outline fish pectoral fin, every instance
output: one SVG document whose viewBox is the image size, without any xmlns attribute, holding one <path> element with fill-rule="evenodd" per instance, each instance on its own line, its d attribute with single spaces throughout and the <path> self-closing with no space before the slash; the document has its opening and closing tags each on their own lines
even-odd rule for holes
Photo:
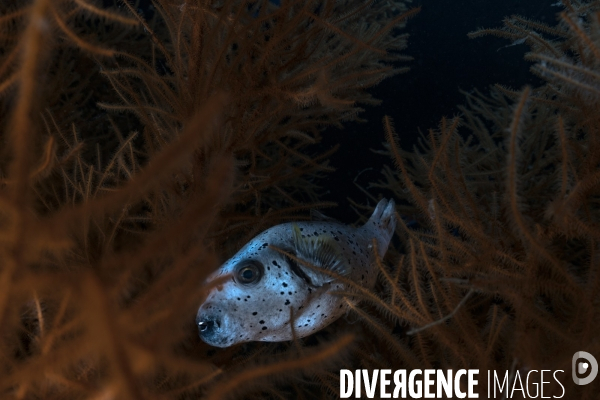
<svg viewBox="0 0 600 400">
<path fill-rule="evenodd" d="M 346 276 L 350 274 L 350 268 L 344 260 L 340 247 L 332 236 L 325 234 L 314 237 L 309 237 L 303 238 L 298 226 L 293 225 L 293 236 L 295 249 L 297 257 L 308 265 L 298 265 L 314 286 L 321 286 L 327 283 L 335 280 L 335 276 L 320 271 L 326 270 L 335 274 Z"/>
</svg>

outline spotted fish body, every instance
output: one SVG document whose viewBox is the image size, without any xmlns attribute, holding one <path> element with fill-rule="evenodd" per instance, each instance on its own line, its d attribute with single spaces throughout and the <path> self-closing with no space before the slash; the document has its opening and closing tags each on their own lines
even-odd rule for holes
<svg viewBox="0 0 600 400">
<path fill-rule="evenodd" d="M 373 240 L 377 241 L 378 258 L 385 255 L 396 225 L 393 200 L 384 200 L 380 201 L 367 223 L 357 228 L 331 221 L 318 221 L 286 223 L 271 227 L 255 237 L 209 277 L 208 282 L 228 274 L 233 277 L 211 291 L 204 303 L 199 308 L 196 319 L 201 339 L 210 345 L 221 347 L 252 341 L 266 341 L 270 342 L 292 340 L 294 334 L 290 326 L 293 319 L 296 338 L 305 337 L 327 326 L 348 311 L 346 300 L 333 292 L 352 291 L 351 287 L 335 276 L 340 275 L 366 288 L 373 288 L 377 274 Z"/>
</svg>

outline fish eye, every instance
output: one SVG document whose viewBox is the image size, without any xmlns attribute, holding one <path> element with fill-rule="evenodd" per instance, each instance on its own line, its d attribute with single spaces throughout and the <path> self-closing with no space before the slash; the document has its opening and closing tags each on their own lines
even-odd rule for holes
<svg viewBox="0 0 600 400">
<path fill-rule="evenodd" d="M 258 282 L 261 278 L 263 273 L 263 264 L 255 260 L 247 260 L 239 265 L 236 272 L 236 281 L 243 284 L 249 284 Z"/>
</svg>

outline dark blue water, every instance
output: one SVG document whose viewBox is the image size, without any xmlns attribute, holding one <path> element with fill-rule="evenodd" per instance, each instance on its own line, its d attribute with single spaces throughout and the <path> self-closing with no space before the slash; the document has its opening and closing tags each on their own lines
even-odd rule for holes
<svg viewBox="0 0 600 400">
<path fill-rule="evenodd" d="M 489 28 L 501 26 L 504 17 L 517 14 L 553 25 L 556 20 L 555 14 L 563 8 L 549 5 L 557 1 L 523 0 L 465 0 L 459 1 L 442 0 L 414 1 L 413 6 L 422 6 L 421 12 L 407 23 L 406 30 L 410 35 L 405 53 L 416 58 L 409 64 L 411 71 L 386 80 L 370 91 L 384 103 L 379 106 L 368 108 L 361 116 L 370 121 L 365 124 L 355 123 L 347 124 L 344 130 L 330 129 L 324 134 L 324 147 L 328 148 L 335 143 L 341 143 L 341 149 L 331 159 L 331 164 L 339 169 L 324 184 L 329 190 L 325 199 L 339 202 L 339 208 L 323 211 L 339 219 L 349 221 L 355 218 L 345 198 L 349 196 L 360 202 L 367 202 L 367 196 L 354 187 L 353 180 L 362 171 L 357 181 L 366 187 L 370 181 L 379 180 L 382 164 L 391 162 L 384 157 L 372 154 L 364 149 L 373 148 L 381 149 L 384 136 L 381 122 L 384 115 L 390 115 L 394 120 L 396 130 L 400 138 L 402 147 L 410 150 L 420 129 L 425 132 L 436 127 L 443 116 L 451 117 L 459 113 L 455 105 L 464 103 L 464 97 L 458 91 L 477 88 L 486 93 L 490 85 L 498 83 L 517 89 L 524 86 L 541 84 L 540 80 L 529 72 L 530 63 L 523 60 L 523 56 L 530 48 L 524 44 L 507 47 L 510 41 L 494 37 L 469 39 L 466 34 L 481 27 Z"/>
<path fill-rule="evenodd" d="M 330 160 L 337 171 L 321 182 L 325 192 L 321 199 L 338 202 L 338 206 L 323 212 L 346 223 L 357 218 L 349 206 L 347 196 L 361 203 L 370 202 L 366 195 L 355 187 L 354 180 L 367 189 L 369 183 L 380 179 L 383 165 L 392 163 L 385 157 L 373 154 L 369 149 L 383 149 L 384 136 L 381 119 L 386 115 L 393 117 L 402 148 L 409 149 L 414 145 L 419 129 L 424 132 L 437 126 L 442 116 L 451 117 L 458 114 L 457 105 L 465 102 L 458 89 L 467 90 L 477 88 L 486 93 L 490 85 L 498 83 L 518 90 L 525 85 L 540 85 L 541 81 L 529 72 L 530 63 L 523 60 L 523 56 L 530 49 L 524 44 L 510 46 L 510 41 L 490 36 L 477 39 L 469 39 L 466 34 L 482 27 L 487 28 L 500 27 L 504 17 L 517 14 L 553 25 L 556 20 L 556 13 L 562 11 L 562 7 L 550 6 L 558 0 L 421 0 L 412 2 L 409 6 L 421 6 L 422 10 L 417 16 L 409 20 L 405 29 L 410 35 L 407 48 L 402 52 L 415 58 L 413 62 L 399 64 L 411 68 L 410 72 L 385 80 L 369 91 L 384 103 L 375 107 L 360 106 L 367 109 L 361 116 L 368 123 L 346 123 L 344 129 L 331 128 L 323 133 L 324 139 L 318 150 L 325 151 L 338 143 L 342 146 Z M 140 0 L 138 11 L 149 18 L 154 11 L 149 0 Z M 377 190 L 369 190 L 375 197 L 379 194 Z M 274 5 L 281 0 L 270 0 Z"/>
</svg>

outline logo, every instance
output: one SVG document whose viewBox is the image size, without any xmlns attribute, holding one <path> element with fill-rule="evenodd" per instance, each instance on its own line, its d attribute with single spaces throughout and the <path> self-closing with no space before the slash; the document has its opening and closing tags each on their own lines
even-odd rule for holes
<svg viewBox="0 0 600 400">
<path fill-rule="evenodd" d="M 592 382 L 596 377 L 598 373 L 598 363 L 594 356 L 587 352 L 583 351 L 579 351 L 573 355 L 572 362 L 572 377 L 575 384 L 580 385 L 586 385 Z M 589 375 L 583 379 L 579 377 L 588 373 L 589 370 Z"/>
</svg>

